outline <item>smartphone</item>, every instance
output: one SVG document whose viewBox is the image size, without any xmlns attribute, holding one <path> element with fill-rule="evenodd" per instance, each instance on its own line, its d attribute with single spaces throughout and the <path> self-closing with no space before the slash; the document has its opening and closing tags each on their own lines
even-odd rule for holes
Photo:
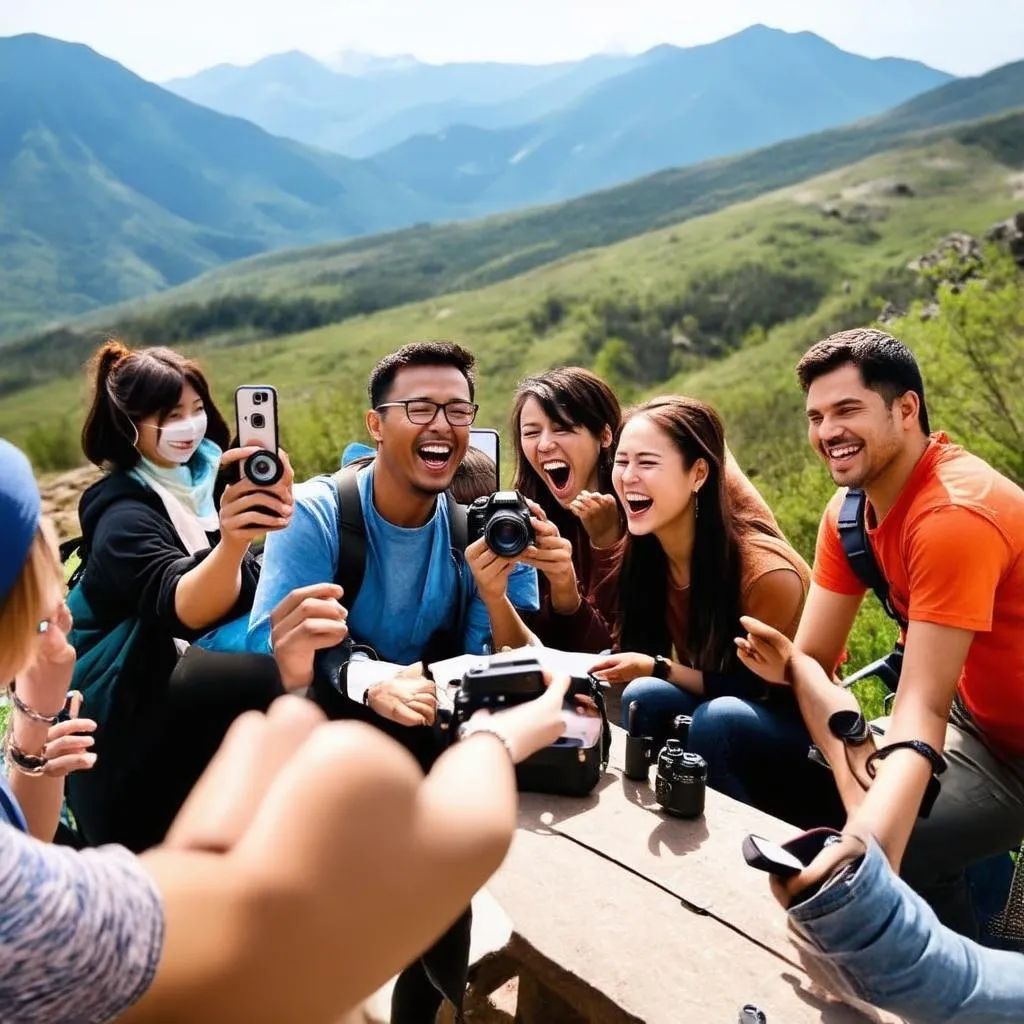
<svg viewBox="0 0 1024 1024">
<path fill-rule="evenodd" d="M 792 853 L 781 846 L 759 836 L 749 834 L 743 841 L 742 850 L 744 858 L 749 866 L 783 878 L 792 877 L 804 870 L 805 864 Z"/>
<path fill-rule="evenodd" d="M 500 490 L 500 441 L 498 431 L 491 428 L 471 428 L 470 435 L 470 445 L 482 451 L 491 458 L 495 466 L 494 491 Z"/>
<path fill-rule="evenodd" d="M 279 447 L 278 424 L 278 402 L 276 389 L 268 385 L 242 385 L 235 390 L 236 433 L 240 447 L 256 446 L 276 454 Z"/>
</svg>

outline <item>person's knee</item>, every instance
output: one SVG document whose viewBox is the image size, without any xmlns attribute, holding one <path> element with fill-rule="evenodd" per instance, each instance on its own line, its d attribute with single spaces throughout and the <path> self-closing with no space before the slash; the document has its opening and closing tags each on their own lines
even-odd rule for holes
<svg viewBox="0 0 1024 1024">
<path fill-rule="evenodd" d="M 659 724 L 668 725 L 672 717 L 681 714 L 692 714 L 700 699 L 683 691 L 669 682 L 651 677 L 643 677 L 633 681 L 625 687 L 621 697 L 621 724 L 624 729 L 628 727 L 630 705 L 637 704 L 638 725 L 645 731 L 657 728 Z"/>
<path fill-rule="evenodd" d="M 697 745 L 711 750 L 717 745 L 730 742 L 748 728 L 746 704 L 739 698 L 724 696 L 706 702 L 695 709 L 689 733 L 691 748 L 699 752 Z"/>
</svg>

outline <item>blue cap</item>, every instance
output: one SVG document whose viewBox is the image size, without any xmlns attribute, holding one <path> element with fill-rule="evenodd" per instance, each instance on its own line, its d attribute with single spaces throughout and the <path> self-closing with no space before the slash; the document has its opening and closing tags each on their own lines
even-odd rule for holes
<svg viewBox="0 0 1024 1024">
<path fill-rule="evenodd" d="M 38 529 L 41 515 L 41 500 L 39 490 L 29 460 L 20 450 L 5 439 L 0 438 L 0 606 L 5 601 L 23 569 Z"/>
</svg>

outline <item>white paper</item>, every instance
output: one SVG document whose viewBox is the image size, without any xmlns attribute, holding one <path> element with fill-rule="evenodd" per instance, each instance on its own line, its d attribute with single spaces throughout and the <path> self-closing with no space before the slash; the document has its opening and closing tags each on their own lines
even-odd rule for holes
<svg viewBox="0 0 1024 1024">
<path fill-rule="evenodd" d="M 567 674 L 575 678 L 586 678 L 593 666 L 602 660 L 603 656 L 590 653 L 570 652 L 539 646 L 526 646 L 490 656 L 482 655 L 465 655 L 431 664 L 429 668 L 438 685 L 457 685 L 468 670 L 477 666 L 486 666 L 490 661 L 500 662 L 525 658 L 535 658 L 542 668 L 558 674 Z"/>
</svg>

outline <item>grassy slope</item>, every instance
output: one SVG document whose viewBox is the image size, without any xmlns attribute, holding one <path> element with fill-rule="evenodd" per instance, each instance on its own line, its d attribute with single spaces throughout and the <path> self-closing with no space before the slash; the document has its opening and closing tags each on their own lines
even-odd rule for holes
<svg viewBox="0 0 1024 1024">
<path fill-rule="evenodd" d="M 476 291 L 459 292 L 297 335 L 247 343 L 244 338 L 221 338 L 196 346 L 224 396 L 241 380 L 270 379 L 282 390 L 287 423 L 288 403 L 322 389 L 350 388 L 352 380 L 361 382 L 373 358 L 399 343 L 417 337 L 440 336 L 463 338 L 480 354 L 484 419 L 500 423 L 507 409 L 510 389 L 525 372 L 579 358 L 587 304 L 610 295 L 658 298 L 684 292 L 688 278 L 703 268 L 721 268 L 743 261 L 780 261 L 825 268 L 832 287 L 818 315 L 848 300 L 842 285 L 872 278 L 929 248 L 939 234 L 956 229 L 979 232 L 1014 208 L 1009 170 L 983 152 L 946 141 L 924 149 L 890 153 L 708 216 L 601 249 L 585 251 L 549 266 Z M 79 379 L 65 379 L 4 397 L 0 403 L 0 433 L 21 438 L 27 429 L 80 409 L 83 386 Z M 776 329 L 762 349 L 713 366 L 692 378 L 694 386 L 733 395 L 741 385 L 759 394 L 766 391 L 766 378 L 733 368 L 769 358 L 777 346 L 798 345 L 812 327 L 803 321 Z M 540 337 L 529 330 L 528 316 L 553 294 L 582 310 Z M 865 201 L 884 218 L 867 225 L 843 223 L 821 216 L 820 203 L 837 200 L 842 209 Z M 869 183 L 895 178 L 913 185 L 914 198 L 883 197 Z"/>
</svg>

